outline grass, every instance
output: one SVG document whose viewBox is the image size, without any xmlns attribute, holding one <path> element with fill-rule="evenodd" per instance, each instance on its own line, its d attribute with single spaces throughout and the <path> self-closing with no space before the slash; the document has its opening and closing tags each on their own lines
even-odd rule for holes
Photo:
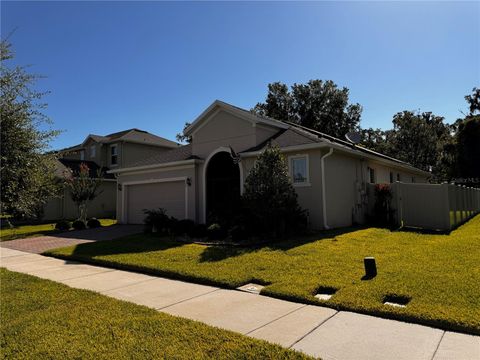
<svg viewBox="0 0 480 360">
<path fill-rule="evenodd" d="M 335 308 L 430 325 L 446 329 L 480 334 L 480 215 L 477 216 L 448 235 L 395 231 L 377 228 L 355 229 L 326 232 L 314 238 L 301 238 L 254 248 L 211 247 L 194 244 L 185 244 L 162 238 L 142 234 L 107 242 L 100 242 L 53 250 L 47 253 L 57 257 L 78 259 L 82 261 L 169 277 L 233 288 L 251 281 L 268 285 L 261 292 L 266 295 L 307 303 L 320 304 Z M 362 280 L 364 273 L 363 260 L 364 256 L 375 256 L 379 275 L 370 280 Z M 410 299 L 405 309 L 384 305 L 385 299 L 392 297 Z M 329 301 L 317 300 L 314 296 L 319 288 L 337 290 Z"/>
<path fill-rule="evenodd" d="M 114 299 L 89 291 L 70 288 L 64 285 L 22 274 L 0 269 L 1 303 L 1 358 L 8 359 L 18 358 L 79 359 L 146 359 L 157 358 L 180 359 L 308 359 L 305 355 L 265 342 L 189 320 L 167 315 L 145 307 Z"/>
<path fill-rule="evenodd" d="M 5 241 L 23 238 L 40 236 L 54 233 L 58 233 L 61 231 L 55 230 L 55 222 L 50 223 L 20 226 L 10 229 L 0 229 L 0 241 Z M 117 220 L 111 219 L 99 219 L 103 227 L 104 226 L 109 226 L 115 224 Z"/>
</svg>

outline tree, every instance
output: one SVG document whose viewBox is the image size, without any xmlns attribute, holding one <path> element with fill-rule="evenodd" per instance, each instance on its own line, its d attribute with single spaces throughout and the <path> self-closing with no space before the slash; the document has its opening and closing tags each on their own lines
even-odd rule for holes
<svg viewBox="0 0 480 360">
<path fill-rule="evenodd" d="M 360 144 L 369 149 L 383 154 L 387 154 L 390 153 L 389 147 L 389 143 L 388 138 L 392 131 L 385 131 L 378 129 L 369 128 L 360 130 L 361 138 L 362 139 Z"/>
<path fill-rule="evenodd" d="M 362 108 L 359 104 L 349 104 L 349 91 L 346 87 L 340 88 L 331 80 L 324 81 L 320 80 L 311 80 L 305 84 L 292 84 L 290 92 L 286 84 L 278 82 L 272 83 L 268 85 L 268 93 L 264 103 L 259 103 L 251 110 L 256 114 L 294 123 L 303 126 L 340 138 L 343 138 L 346 133 L 358 130 L 361 116 Z"/>
<path fill-rule="evenodd" d="M 460 123 L 456 137 L 457 163 L 458 168 L 457 173 L 461 178 L 480 178 L 480 115 L 475 115 L 471 116 L 468 116 Z"/>
<path fill-rule="evenodd" d="M 25 67 L 19 66 L 7 67 L 6 63 L 14 58 L 10 43 L 6 40 L 0 40 L 0 59 L 2 63 L 0 73 L 0 83 L 1 87 L 0 106 L 1 156 L 0 177 L 1 211 L 15 216 L 39 217 L 47 200 L 58 193 L 58 184 L 54 175 L 55 165 L 54 155 L 44 153 L 52 139 L 57 135 L 59 131 L 49 130 L 41 130 L 40 127 L 51 124 L 50 120 L 42 111 L 47 107 L 41 100 L 46 93 L 35 90 L 34 86 L 40 77 L 27 72 Z"/>
<path fill-rule="evenodd" d="M 269 144 L 263 152 L 259 156 L 254 166 L 249 173 L 245 181 L 242 201 L 250 216 L 249 225 L 254 227 L 255 232 L 262 234 L 266 234 L 276 237 L 280 237 L 298 228 L 301 224 L 305 224 L 305 213 L 300 207 L 297 200 L 297 195 L 290 180 L 287 167 L 286 162 L 278 147 L 274 147 Z"/>
<path fill-rule="evenodd" d="M 443 151 L 440 155 L 440 172 L 443 176 L 442 180 L 450 180 L 456 178 L 480 178 L 480 89 L 473 87 L 472 94 L 464 96 L 468 104 L 469 108 L 469 113 L 462 119 L 458 119 L 450 126 L 451 132 L 451 136 L 445 143 L 443 147 Z"/>
<path fill-rule="evenodd" d="M 480 113 L 480 88 L 473 88 L 472 90 L 472 94 L 470 95 L 466 95 L 465 98 L 469 105 L 470 116 L 475 115 L 475 113 Z"/>
<path fill-rule="evenodd" d="M 388 155 L 392 156 L 409 163 L 416 167 L 427 171 L 431 170 L 435 173 L 438 162 L 444 146 L 451 136 L 450 126 L 444 122 L 444 117 L 434 115 L 430 112 L 425 112 L 403 111 L 394 115 L 393 120 L 393 130 L 388 134 L 387 141 L 390 143 L 388 147 Z"/>
<path fill-rule="evenodd" d="M 191 136 L 189 136 L 185 135 L 185 130 L 192 124 L 188 122 L 186 122 L 183 129 L 182 133 L 177 133 L 176 136 L 176 140 L 179 142 L 184 142 L 191 143 L 192 139 Z"/>
<path fill-rule="evenodd" d="M 91 177 L 89 168 L 85 163 L 81 163 L 78 174 L 72 173 L 67 180 L 67 185 L 69 188 L 72 201 L 78 206 L 79 220 L 86 223 L 88 211 L 88 203 L 96 198 L 100 193 L 99 188 L 102 182 L 102 174 L 99 172 L 96 177 Z"/>
</svg>

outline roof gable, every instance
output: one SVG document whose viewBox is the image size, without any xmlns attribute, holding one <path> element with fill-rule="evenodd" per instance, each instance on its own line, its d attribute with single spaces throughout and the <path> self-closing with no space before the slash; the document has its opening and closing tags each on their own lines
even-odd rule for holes
<svg viewBox="0 0 480 360">
<path fill-rule="evenodd" d="M 212 104 L 195 119 L 194 122 L 185 129 L 184 134 L 188 136 L 192 135 L 197 131 L 211 119 L 213 114 L 220 109 L 232 114 L 238 118 L 249 122 L 253 125 L 260 124 L 280 129 L 284 129 L 288 128 L 288 125 L 280 121 L 273 119 L 256 115 L 250 112 L 235 106 L 229 104 L 219 100 L 215 100 Z"/>
<path fill-rule="evenodd" d="M 92 134 L 89 134 L 85 139 L 81 145 L 83 147 L 87 144 L 90 139 L 98 143 L 110 143 L 118 141 L 125 141 L 129 142 L 147 144 L 145 145 L 160 146 L 170 148 L 176 148 L 180 145 L 173 141 L 164 138 L 139 129 L 134 128 L 125 130 L 118 132 L 112 133 L 104 136 Z"/>
</svg>

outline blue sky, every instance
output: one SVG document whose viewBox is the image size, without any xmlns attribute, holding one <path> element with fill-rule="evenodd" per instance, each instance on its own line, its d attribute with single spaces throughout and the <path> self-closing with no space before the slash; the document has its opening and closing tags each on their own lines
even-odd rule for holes
<svg viewBox="0 0 480 360">
<path fill-rule="evenodd" d="M 80 143 L 88 133 L 104 134 L 133 127 L 140 128 L 171 139 L 182 129 L 185 121 L 193 121 L 214 99 L 220 99 L 248 109 L 265 98 L 268 83 L 278 81 L 290 84 L 305 82 L 312 78 L 329 79 L 350 89 L 351 101 L 363 104 L 362 127 L 390 128 L 394 113 L 407 109 L 418 109 L 445 116 L 448 122 L 455 121 L 467 107 L 463 97 L 480 84 L 480 2 L 385 2 L 229 3 L 105 2 L 1 2 L 1 30 L 3 36 L 16 29 L 10 38 L 16 52 L 16 64 L 32 64 L 31 70 L 48 77 L 38 82 L 38 89 L 52 91 L 45 99 L 49 105 L 47 112 L 54 122 L 54 127 L 65 131 L 52 144 L 53 149 Z"/>
</svg>

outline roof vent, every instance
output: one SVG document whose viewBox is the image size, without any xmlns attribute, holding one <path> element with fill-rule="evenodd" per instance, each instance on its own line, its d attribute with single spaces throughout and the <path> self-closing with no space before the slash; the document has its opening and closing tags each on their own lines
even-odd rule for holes
<svg viewBox="0 0 480 360">
<path fill-rule="evenodd" d="M 357 132 L 348 132 L 345 136 L 346 139 L 353 144 L 358 144 L 361 140 L 361 134 Z"/>
</svg>

